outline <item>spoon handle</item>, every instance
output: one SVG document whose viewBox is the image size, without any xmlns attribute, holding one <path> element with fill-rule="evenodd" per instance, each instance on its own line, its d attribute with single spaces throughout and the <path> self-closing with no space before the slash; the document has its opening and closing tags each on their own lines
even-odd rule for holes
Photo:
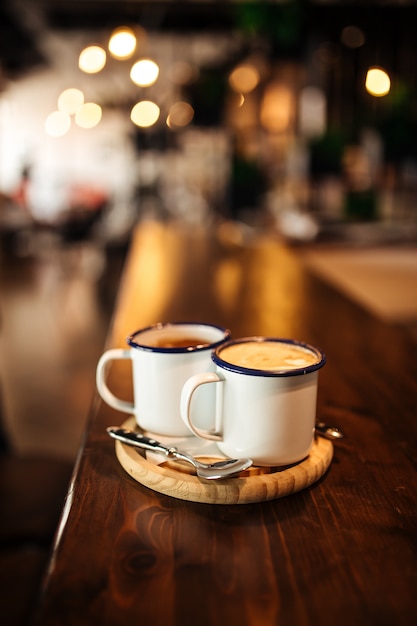
<svg viewBox="0 0 417 626">
<path fill-rule="evenodd" d="M 159 452 L 171 457 L 176 452 L 176 448 L 169 448 L 156 440 L 135 431 L 118 427 L 107 427 L 107 433 L 113 438 L 119 440 L 129 445 L 131 445 L 156 452 Z"/>
<path fill-rule="evenodd" d="M 331 440 L 340 439 L 344 437 L 344 433 L 336 427 L 333 427 L 319 421 L 317 421 L 315 425 L 315 429 L 318 435 Z"/>
</svg>

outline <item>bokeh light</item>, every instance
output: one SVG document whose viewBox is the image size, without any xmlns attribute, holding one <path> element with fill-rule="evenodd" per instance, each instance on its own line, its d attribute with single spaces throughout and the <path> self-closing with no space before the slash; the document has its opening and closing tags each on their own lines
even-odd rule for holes
<svg viewBox="0 0 417 626">
<path fill-rule="evenodd" d="M 386 95 L 390 92 L 391 83 L 390 79 L 387 73 L 381 68 L 373 67 L 368 70 L 366 77 L 365 85 L 367 92 L 376 97 L 381 97 Z"/>
<path fill-rule="evenodd" d="M 287 85 L 281 84 L 277 81 L 272 81 L 265 90 L 261 108 L 261 122 L 264 128 L 273 133 L 283 132 L 288 130 L 292 122 L 295 109 L 294 94 Z"/>
<path fill-rule="evenodd" d="M 253 91 L 259 83 L 260 77 L 258 71 L 254 66 L 246 64 L 247 65 L 242 64 L 233 70 L 229 76 L 229 84 L 235 92 L 244 94 Z"/>
<path fill-rule="evenodd" d="M 110 52 L 113 57 L 121 60 L 130 58 L 135 51 L 137 42 L 135 34 L 131 28 L 123 26 L 116 29 L 111 34 L 108 47 Z"/>
<path fill-rule="evenodd" d="M 74 114 L 80 109 L 84 102 L 84 95 L 82 91 L 78 89 L 74 88 L 68 88 L 61 93 L 58 98 L 57 104 L 60 111 L 64 111 L 70 115 Z"/>
<path fill-rule="evenodd" d="M 139 86 L 145 87 L 153 85 L 156 81 L 159 75 L 159 68 L 157 64 L 153 61 L 149 59 L 143 59 L 138 61 L 133 65 L 131 69 L 130 76 L 132 82 Z"/>
<path fill-rule="evenodd" d="M 176 61 L 172 66 L 170 70 L 170 77 L 173 83 L 180 85 L 186 85 L 191 83 L 197 80 L 199 72 L 197 66 L 187 61 Z"/>
<path fill-rule="evenodd" d="M 98 104 L 91 102 L 85 104 L 76 112 L 75 119 L 76 123 L 79 127 L 86 128 L 92 128 L 98 125 L 101 120 L 102 114 L 102 109 Z"/>
<path fill-rule="evenodd" d="M 45 126 L 45 131 L 49 136 L 58 137 L 65 135 L 69 130 L 71 126 L 71 119 L 68 113 L 64 111 L 54 111 L 46 117 Z"/>
<path fill-rule="evenodd" d="M 351 25 L 344 28 L 341 33 L 341 42 L 347 47 L 354 49 L 360 48 L 365 44 L 366 38 L 364 33 L 359 27 Z"/>
<path fill-rule="evenodd" d="M 104 67 L 106 63 L 106 52 L 102 47 L 93 45 L 82 50 L 79 56 L 79 67 L 83 72 L 92 74 L 100 72 Z"/>
<path fill-rule="evenodd" d="M 160 114 L 160 110 L 159 106 L 155 103 L 151 101 L 141 101 L 134 106 L 131 111 L 131 119 L 134 124 L 140 127 L 149 127 L 155 124 L 159 118 Z"/>
<path fill-rule="evenodd" d="M 170 108 L 166 123 L 169 128 L 174 129 L 180 127 L 184 127 L 188 125 L 192 120 L 194 116 L 194 110 L 190 104 L 186 102 L 179 101 L 173 104 Z"/>
</svg>

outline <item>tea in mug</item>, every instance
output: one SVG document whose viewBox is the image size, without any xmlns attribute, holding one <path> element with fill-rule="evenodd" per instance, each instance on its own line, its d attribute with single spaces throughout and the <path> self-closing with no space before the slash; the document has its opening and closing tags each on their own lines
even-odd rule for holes
<svg viewBox="0 0 417 626">
<path fill-rule="evenodd" d="M 200 346 L 208 345 L 207 341 L 202 339 L 198 337 L 186 336 L 165 336 L 155 340 L 149 344 L 153 347 L 164 348 L 182 348 L 180 347 L 189 348 L 194 348 Z"/>
</svg>

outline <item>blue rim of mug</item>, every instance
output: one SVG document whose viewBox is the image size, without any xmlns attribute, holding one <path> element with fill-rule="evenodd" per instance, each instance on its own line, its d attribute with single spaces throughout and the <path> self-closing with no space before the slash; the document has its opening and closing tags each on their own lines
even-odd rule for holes
<svg viewBox="0 0 417 626">
<path fill-rule="evenodd" d="M 212 361 L 221 368 L 232 372 L 249 375 L 267 377 L 287 377 L 304 375 L 315 371 L 323 367 L 326 362 L 326 356 L 320 349 L 310 344 L 292 339 L 271 337 L 263 337 L 255 336 L 231 340 L 224 342 L 212 352 Z M 294 345 L 314 353 L 317 357 L 318 361 L 308 366 L 286 370 L 270 370 L 254 369 L 229 363 L 221 358 L 221 351 L 229 346 L 249 342 L 276 342 Z"/>
<path fill-rule="evenodd" d="M 126 339 L 127 344 L 134 348 L 156 353 L 164 353 L 168 354 L 198 352 L 206 350 L 212 351 L 221 345 L 231 337 L 231 333 L 229 329 L 213 324 L 198 322 L 188 322 L 177 322 L 157 323 L 137 330 L 129 335 Z M 172 327 L 177 327 L 180 326 L 189 326 L 211 328 L 216 329 L 223 333 L 223 338 L 211 343 L 203 343 L 195 346 L 175 347 L 168 347 L 152 346 L 140 343 L 134 340 L 135 336 L 149 331 L 162 329 Z"/>
</svg>

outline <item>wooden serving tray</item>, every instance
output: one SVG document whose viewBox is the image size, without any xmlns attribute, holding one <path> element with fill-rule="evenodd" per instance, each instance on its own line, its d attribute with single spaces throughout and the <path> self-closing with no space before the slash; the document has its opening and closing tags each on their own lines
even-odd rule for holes
<svg viewBox="0 0 417 626">
<path fill-rule="evenodd" d="M 304 489 L 317 481 L 325 474 L 333 458 L 333 444 L 328 440 L 318 436 L 314 443 L 310 455 L 298 464 L 283 468 L 269 468 L 252 466 L 237 477 L 219 480 L 205 480 L 196 476 L 191 465 L 170 461 L 157 465 L 138 453 L 139 449 L 116 441 L 115 448 L 118 461 L 128 474 L 136 481 L 160 493 L 184 500 L 202 503 L 219 504 L 241 504 L 265 501 L 280 498 Z M 129 418 L 122 426 L 126 428 L 135 428 L 134 418 Z M 199 457 L 200 460 L 211 462 L 207 457 Z"/>
</svg>

